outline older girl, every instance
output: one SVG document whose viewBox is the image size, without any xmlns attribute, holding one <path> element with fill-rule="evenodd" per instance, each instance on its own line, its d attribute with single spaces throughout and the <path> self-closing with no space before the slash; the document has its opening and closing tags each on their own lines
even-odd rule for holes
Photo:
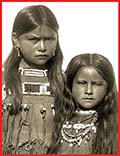
<svg viewBox="0 0 120 156">
<path fill-rule="evenodd" d="M 52 141 L 52 136 L 53 132 L 57 134 L 57 129 L 59 129 L 58 121 L 62 120 L 58 113 L 62 107 L 62 93 L 64 86 L 63 80 L 63 76 L 61 68 L 63 57 L 59 42 L 58 30 L 59 26 L 55 17 L 51 10 L 45 6 L 39 5 L 29 6 L 21 10 L 17 15 L 15 19 L 13 27 L 12 36 L 13 47 L 11 52 L 3 67 L 3 120 L 2 124 L 3 148 L 3 153 L 13 153 L 17 154 L 22 153 L 47 153 L 48 148 Z"/>
</svg>

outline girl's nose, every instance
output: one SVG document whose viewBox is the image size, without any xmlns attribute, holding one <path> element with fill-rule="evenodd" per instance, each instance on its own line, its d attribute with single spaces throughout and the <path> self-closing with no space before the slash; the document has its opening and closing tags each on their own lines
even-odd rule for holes
<svg viewBox="0 0 120 156">
<path fill-rule="evenodd" d="M 92 95 L 93 93 L 93 89 L 91 84 L 87 84 L 85 90 L 85 94 Z"/>
<path fill-rule="evenodd" d="M 41 39 L 39 43 L 39 51 L 44 52 L 46 51 L 45 44 L 43 39 Z"/>
</svg>

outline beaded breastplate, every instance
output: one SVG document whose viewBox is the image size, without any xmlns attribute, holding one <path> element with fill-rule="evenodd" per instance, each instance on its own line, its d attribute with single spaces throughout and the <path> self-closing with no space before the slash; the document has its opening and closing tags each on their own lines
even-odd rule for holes
<svg viewBox="0 0 120 156">
<path fill-rule="evenodd" d="M 47 70 L 29 69 L 31 68 L 19 68 L 20 74 L 21 72 L 22 88 L 22 94 L 25 95 L 51 95 L 50 90 L 50 83 L 48 81 L 47 74 Z"/>
<path fill-rule="evenodd" d="M 46 110 L 49 104 L 47 103 L 51 103 L 51 107 L 54 114 L 54 109 L 53 111 L 54 105 L 54 95 L 53 95 L 50 87 L 50 83 L 48 79 L 47 74 L 48 73 L 47 69 L 43 70 L 35 69 L 33 69 L 30 67 L 22 60 L 20 64 L 19 71 L 21 76 L 21 80 L 22 96 L 22 102 L 21 107 L 24 109 L 26 109 L 28 105 L 36 104 L 40 103 L 42 111 L 41 112 Z M 5 91 L 6 89 L 4 84 L 3 83 L 2 92 L 2 96 L 3 100 L 8 96 Z M 6 109 L 4 108 L 10 107 L 11 103 L 11 96 L 9 101 L 9 98 L 3 108 Z M 10 97 L 11 95 L 11 93 L 8 89 L 8 93 Z"/>
</svg>

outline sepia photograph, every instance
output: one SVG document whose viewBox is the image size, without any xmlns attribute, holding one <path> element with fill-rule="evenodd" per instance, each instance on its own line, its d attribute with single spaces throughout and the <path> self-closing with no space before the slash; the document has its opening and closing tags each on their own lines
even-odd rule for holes
<svg viewBox="0 0 120 156">
<path fill-rule="evenodd" d="M 2 153 L 6 154 L 118 154 L 118 2 L 2 2 Z"/>
</svg>

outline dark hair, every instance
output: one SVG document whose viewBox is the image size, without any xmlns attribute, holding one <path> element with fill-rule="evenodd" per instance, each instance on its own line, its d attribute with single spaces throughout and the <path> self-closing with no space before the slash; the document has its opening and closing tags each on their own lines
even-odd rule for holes
<svg viewBox="0 0 120 156">
<path fill-rule="evenodd" d="M 96 137 L 93 143 L 92 153 L 105 154 L 110 154 L 117 153 L 117 108 L 117 91 L 114 73 L 113 68 L 111 64 L 108 59 L 101 55 L 97 54 L 91 54 L 87 53 L 89 54 L 83 54 L 75 56 L 70 62 L 68 66 L 67 65 L 66 76 L 66 85 L 70 93 L 71 91 L 72 93 L 72 84 L 75 76 L 78 70 L 79 69 L 85 66 L 93 66 L 104 79 L 107 82 L 108 86 L 107 92 L 101 104 L 100 104 L 95 108 L 98 113 L 98 117 L 97 124 L 98 122 L 97 128 Z"/>
<path fill-rule="evenodd" d="M 34 29 L 38 26 L 44 24 L 48 26 L 52 29 L 56 31 L 57 35 L 59 27 L 56 19 L 54 15 L 51 11 L 50 9 L 45 6 L 40 5 L 36 5 L 34 6 L 30 6 L 23 9 L 18 13 L 15 19 L 13 27 L 13 32 L 14 32 L 19 36 L 23 34 L 31 31 Z M 61 110 L 62 106 L 62 100 L 63 102 L 62 94 L 64 86 L 64 81 L 61 66 L 62 66 L 63 56 L 59 43 L 59 39 L 57 42 L 57 46 L 55 51 L 55 55 L 49 62 L 48 76 L 50 83 L 52 91 L 55 97 L 55 112 L 56 110 L 55 117 L 55 130 L 59 129 L 58 125 L 59 127 L 58 121 L 62 120 L 60 115 L 59 114 L 59 110 Z M 22 102 L 22 98 L 21 85 L 20 75 L 18 71 L 19 64 L 22 58 L 18 58 L 16 48 L 14 48 L 14 42 L 13 44 L 13 48 L 10 54 L 5 63 L 5 78 L 6 88 L 11 91 L 12 97 L 13 97 L 13 101 L 11 110 L 10 114 L 17 114 L 19 111 Z M 58 131 L 56 131 L 54 136 L 57 136 Z"/>
<path fill-rule="evenodd" d="M 44 24 L 48 26 L 52 29 L 56 31 L 57 32 L 59 28 L 59 25 L 58 24 L 55 16 L 50 9 L 45 6 L 41 5 L 33 5 L 35 6 L 30 6 L 26 7 L 19 12 L 16 17 L 14 21 L 13 30 L 13 32 L 17 32 L 15 33 L 19 36 L 25 33 L 27 33 L 33 30 L 34 29 L 38 26 Z"/>
</svg>

